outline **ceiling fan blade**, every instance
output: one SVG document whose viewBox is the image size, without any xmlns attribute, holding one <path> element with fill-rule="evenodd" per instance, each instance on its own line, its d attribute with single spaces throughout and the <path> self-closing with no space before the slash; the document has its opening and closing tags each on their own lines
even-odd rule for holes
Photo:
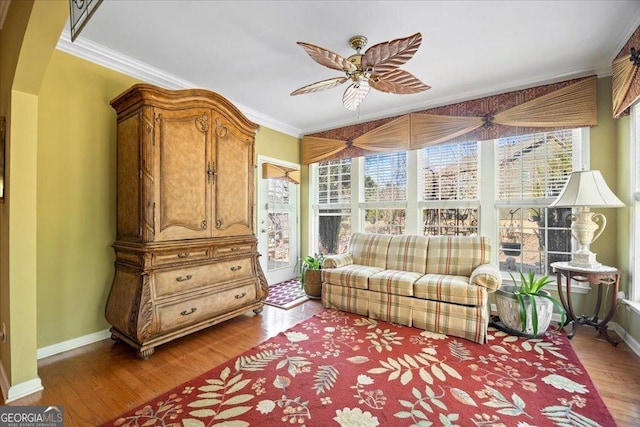
<svg viewBox="0 0 640 427">
<path fill-rule="evenodd" d="M 422 92 L 431 88 L 422 82 L 409 72 L 400 69 L 396 69 L 383 74 L 375 74 L 371 76 L 369 80 L 371 87 L 377 90 L 384 92 L 396 94 L 412 94 Z"/>
<path fill-rule="evenodd" d="M 362 101 L 370 91 L 370 86 L 367 80 L 363 80 L 363 81 L 355 83 L 348 87 L 345 91 L 343 95 L 343 104 L 345 108 L 351 111 L 356 110 Z"/>
<path fill-rule="evenodd" d="M 338 77 L 316 82 L 297 89 L 290 94 L 292 96 L 302 94 L 311 93 L 328 89 L 335 87 L 345 82 L 349 78 L 345 77 Z"/>
<path fill-rule="evenodd" d="M 363 54 L 361 67 L 363 71 L 369 68 L 373 68 L 376 73 L 385 73 L 397 68 L 411 59 L 421 45 L 422 39 L 421 33 L 417 33 L 408 37 L 381 43 L 371 47 Z"/>
<path fill-rule="evenodd" d="M 309 55 L 313 59 L 320 64 L 332 69 L 348 72 L 353 72 L 357 70 L 356 66 L 345 58 L 335 53 L 323 48 L 310 44 L 302 42 L 297 42 Z"/>
</svg>

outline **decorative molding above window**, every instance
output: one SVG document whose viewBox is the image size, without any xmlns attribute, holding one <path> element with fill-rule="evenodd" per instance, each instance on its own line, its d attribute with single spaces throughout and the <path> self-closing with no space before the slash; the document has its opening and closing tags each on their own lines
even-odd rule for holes
<svg viewBox="0 0 640 427">
<path fill-rule="evenodd" d="M 618 118 L 622 116 L 629 115 L 630 107 L 640 96 L 640 78 L 639 71 L 640 65 L 637 64 L 640 60 L 640 25 L 621 50 L 613 61 L 612 65 L 613 77 L 612 89 L 613 107 L 613 117 Z"/>
<path fill-rule="evenodd" d="M 275 179 L 287 181 L 296 184 L 300 184 L 300 170 L 291 168 L 288 168 L 283 166 L 265 162 L 262 165 L 262 175 L 263 179 Z"/>
<path fill-rule="evenodd" d="M 383 152 L 412 150 L 447 142 L 463 142 L 485 140 L 553 130 L 597 126 L 596 75 L 506 93 L 435 108 L 391 118 L 378 120 L 322 132 L 303 137 L 302 148 L 302 164 L 309 164 L 324 160 L 360 156 Z"/>
</svg>

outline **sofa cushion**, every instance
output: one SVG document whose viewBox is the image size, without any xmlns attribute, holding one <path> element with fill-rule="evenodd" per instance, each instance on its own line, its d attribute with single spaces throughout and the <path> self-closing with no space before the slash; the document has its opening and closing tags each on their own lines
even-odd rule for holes
<svg viewBox="0 0 640 427">
<path fill-rule="evenodd" d="M 382 269 L 386 268 L 386 262 L 388 247 L 393 236 L 389 235 L 362 233 L 354 233 L 350 241 L 349 251 L 353 258 L 353 264 L 375 267 Z"/>
<path fill-rule="evenodd" d="M 414 296 L 414 284 L 422 275 L 421 273 L 393 270 L 384 270 L 375 274 L 369 278 L 369 290 L 396 295 L 410 296 Z"/>
<path fill-rule="evenodd" d="M 473 306 L 484 305 L 487 301 L 487 293 L 485 288 L 469 284 L 469 277 L 462 276 L 435 274 L 426 274 L 418 279 L 414 285 L 413 294 L 415 298 L 426 299 Z"/>
<path fill-rule="evenodd" d="M 386 269 L 420 273 L 424 274 L 426 266 L 427 250 L 429 238 L 424 236 L 410 235 L 398 235 L 393 236 L 389 244 L 386 262 Z"/>
<path fill-rule="evenodd" d="M 488 238 L 477 236 L 438 236 L 429 238 L 427 259 L 426 266 L 426 273 L 435 274 L 446 274 L 464 276 L 469 277 L 477 266 L 490 262 L 490 257 L 491 247 Z"/>
<path fill-rule="evenodd" d="M 368 289 L 368 280 L 369 278 L 382 270 L 382 268 L 354 264 L 332 269 L 321 270 L 323 282 L 329 283 L 340 286 L 351 287 L 362 289 Z"/>
</svg>

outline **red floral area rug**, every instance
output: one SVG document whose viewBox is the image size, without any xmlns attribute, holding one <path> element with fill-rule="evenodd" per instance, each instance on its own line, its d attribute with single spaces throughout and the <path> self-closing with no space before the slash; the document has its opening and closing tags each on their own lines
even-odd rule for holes
<svg viewBox="0 0 640 427">
<path fill-rule="evenodd" d="M 480 345 L 464 340 L 330 310 L 326 310 L 226 363 L 105 424 L 119 426 L 272 426 L 285 425 L 308 426 L 429 426 L 616 426 L 613 419 L 565 335 L 548 334 L 542 339 L 518 338 L 490 328 L 488 344 Z"/>
<path fill-rule="evenodd" d="M 289 309 L 308 300 L 308 298 L 301 285 L 300 281 L 296 279 L 292 279 L 269 287 L 269 292 L 267 297 L 263 303 L 283 309 Z"/>
</svg>

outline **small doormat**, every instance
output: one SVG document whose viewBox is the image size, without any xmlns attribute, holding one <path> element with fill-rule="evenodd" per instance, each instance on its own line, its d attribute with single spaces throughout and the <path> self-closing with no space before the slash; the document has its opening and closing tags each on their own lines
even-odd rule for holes
<svg viewBox="0 0 640 427">
<path fill-rule="evenodd" d="M 299 279 L 292 279 L 269 287 L 269 292 L 267 297 L 263 303 L 283 309 L 289 309 L 309 299 L 303 290 Z"/>
</svg>

